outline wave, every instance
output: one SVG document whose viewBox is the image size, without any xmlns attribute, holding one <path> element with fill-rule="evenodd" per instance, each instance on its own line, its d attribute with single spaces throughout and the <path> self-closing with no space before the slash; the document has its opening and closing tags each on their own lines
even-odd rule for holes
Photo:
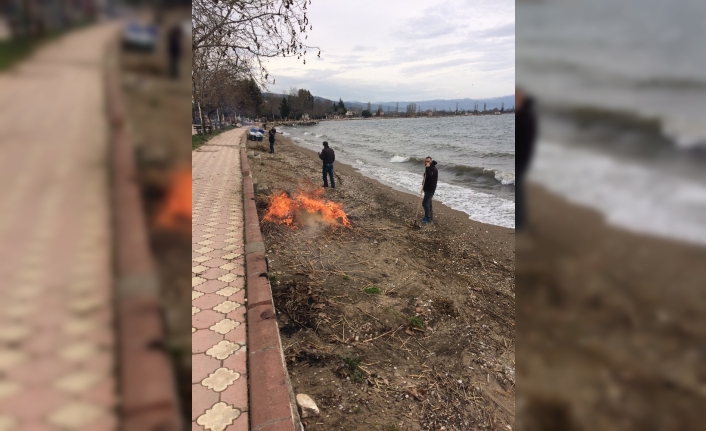
<svg viewBox="0 0 706 431">
<path fill-rule="evenodd" d="M 678 78 L 665 77 L 661 78 L 655 78 L 636 81 L 635 87 L 641 88 L 670 89 L 688 90 L 699 89 L 706 89 L 706 81 L 687 78 Z"/>
<path fill-rule="evenodd" d="M 501 184 L 506 185 L 514 185 L 515 183 L 515 174 L 510 172 L 499 171 L 495 171 L 495 176 L 494 174 L 495 179 L 501 182 Z"/>
<path fill-rule="evenodd" d="M 317 138 L 319 138 L 323 136 L 323 134 L 315 134 L 314 136 Z"/>
<path fill-rule="evenodd" d="M 310 135 L 310 133 L 308 132 L 303 132 L 304 135 Z"/>
<path fill-rule="evenodd" d="M 389 160 L 392 163 L 403 163 L 408 161 L 409 159 L 409 157 L 405 157 L 396 155 Z"/>
<path fill-rule="evenodd" d="M 515 185 L 515 174 L 512 172 L 473 166 L 457 165 L 449 164 L 451 165 L 438 165 L 439 171 L 452 173 L 457 176 L 470 176 L 479 179 L 495 180 L 503 185 Z"/>
<path fill-rule="evenodd" d="M 581 126 L 600 125 L 607 125 L 613 127 L 619 131 L 636 132 L 651 136 L 660 136 L 666 138 L 674 149 L 688 151 L 706 148 L 706 129 L 700 124 L 652 115 L 647 115 L 632 111 L 620 110 L 593 106 L 579 105 L 581 106 L 568 107 L 546 106 L 548 112 L 570 119 Z"/>
<path fill-rule="evenodd" d="M 441 164 L 437 166 L 442 172 L 446 171 L 452 173 L 457 176 L 467 176 L 491 178 L 499 182 L 503 185 L 515 185 L 515 174 L 511 172 L 480 167 L 450 164 L 448 165 Z M 425 158 L 415 157 L 408 157 L 395 155 L 388 161 L 391 163 L 408 163 L 416 165 L 420 165 L 424 162 Z"/>
<path fill-rule="evenodd" d="M 487 152 L 489 153 L 484 153 L 479 156 L 482 158 L 501 158 L 512 159 L 516 158 L 514 153 L 500 152 Z"/>
</svg>

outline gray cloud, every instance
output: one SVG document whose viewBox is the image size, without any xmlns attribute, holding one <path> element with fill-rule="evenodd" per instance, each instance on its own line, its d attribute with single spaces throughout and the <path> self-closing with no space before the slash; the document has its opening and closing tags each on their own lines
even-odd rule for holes
<svg viewBox="0 0 706 431">
<path fill-rule="evenodd" d="M 513 93 L 514 89 L 515 57 L 515 41 L 514 2 L 510 0 L 449 0 L 433 4 L 420 0 L 391 0 L 362 9 L 346 3 L 319 3 L 321 14 L 328 27 L 318 35 L 318 42 L 322 47 L 322 60 L 308 64 L 303 67 L 280 61 L 282 65 L 275 73 L 278 81 L 293 86 L 307 88 L 314 94 L 329 98 L 354 100 L 412 100 L 421 98 L 490 97 Z"/>
<path fill-rule="evenodd" d="M 352 51 L 357 52 L 369 52 L 376 51 L 376 48 L 374 47 L 358 45 L 357 45 L 352 48 Z"/>
</svg>

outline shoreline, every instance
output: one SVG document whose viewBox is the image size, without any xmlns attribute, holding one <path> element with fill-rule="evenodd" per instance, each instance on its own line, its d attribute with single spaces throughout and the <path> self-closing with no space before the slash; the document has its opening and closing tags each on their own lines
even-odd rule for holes
<svg viewBox="0 0 706 431">
<path fill-rule="evenodd" d="M 364 177 L 372 180 L 395 191 L 408 195 L 420 200 L 421 184 L 419 184 L 420 192 L 415 192 L 407 189 L 402 186 L 386 181 L 370 173 L 359 170 L 352 163 L 341 161 L 337 159 L 333 170 L 342 169 L 346 172 L 353 172 Z M 436 212 L 437 207 L 443 207 L 445 211 L 450 211 L 458 214 L 462 214 L 471 221 L 485 225 L 509 229 L 514 232 L 514 227 L 508 227 L 476 220 L 467 212 L 453 208 L 439 200 L 440 193 L 437 187 L 437 192 L 434 197 L 433 202 L 434 211 Z M 460 188 L 468 191 L 472 193 L 478 193 L 500 199 L 506 200 L 514 205 L 515 200 L 481 190 L 444 181 L 440 178 L 440 183 L 444 183 L 445 187 Z M 294 140 L 292 135 L 278 135 L 278 139 L 286 139 L 288 144 L 293 145 L 315 159 L 319 161 L 317 152 L 300 144 Z M 423 170 L 423 166 L 420 166 L 420 177 L 422 177 Z M 399 171 L 403 173 L 409 171 Z"/>
<path fill-rule="evenodd" d="M 352 174 L 361 176 L 375 182 L 380 185 L 388 188 L 396 192 L 406 195 L 419 201 L 419 193 L 415 193 L 394 184 L 382 180 L 372 175 L 360 171 L 350 164 L 336 160 L 334 167 L 334 172 L 342 171 L 348 175 Z M 454 209 L 434 198 L 433 206 L 435 217 L 441 206 L 441 211 L 445 214 L 452 214 L 456 217 L 464 217 L 473 223 L 477 223 L 486 226 L 496 228 L 505 229 L 514 233 L 514 229 L 470 219 L 470 214 L 463 211 Z M 293 141 L 291 137 L 280 137 L 288 140 L 288 144 L 293 146 L 310 156 L 317 161 L 319 160 L 317 152 L 308 148 L 302 146 Z M 423 208 L 419 211 L 423 215 Z"/>
</svg>

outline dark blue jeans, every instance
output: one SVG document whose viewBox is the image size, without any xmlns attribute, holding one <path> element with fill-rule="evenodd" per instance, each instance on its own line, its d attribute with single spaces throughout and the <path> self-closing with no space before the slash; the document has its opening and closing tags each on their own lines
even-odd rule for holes
<svg viewBox="0 0 706 431">
<path fill-rule="evenodd" d="M 322 169 L 323 173 L 323 177 L 324 187 L 328 187 L 327 174 L 329 175 L 331 182 L 331 187 L 335 188 L 335 183 L 333 169 L 333 164 L 324 164 Z"/>
<path fill-rule="evenodd" d="M 425 214 L 425 218 L 430 221 L 433 219 L 432 203 L 432 199 L 435 192 L 433 191 L 429 192 L 425 191 L 424 193 L 424 197 L 422 202 L 422 206 L 423 206 Z"/>
<path fill-rule="evenodd" d="M 270 141 L 270 153 L 274 153 L 274 140 L 270 140 L 269 143 Z"/>
</svg>

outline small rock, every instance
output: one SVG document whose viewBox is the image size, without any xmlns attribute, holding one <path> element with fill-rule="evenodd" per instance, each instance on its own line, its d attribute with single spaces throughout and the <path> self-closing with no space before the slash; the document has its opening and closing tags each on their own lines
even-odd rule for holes
<svg viewBox="0 0 706 431">
<path fill-rule="evenodd" d="M 296 394 L 296 402 L 300 409 L 302 418 L 305 418 L 313 416 L 318 416 L 320 413 L 319 409 L 311 397 L 305 394 Z"/>
</svg>

